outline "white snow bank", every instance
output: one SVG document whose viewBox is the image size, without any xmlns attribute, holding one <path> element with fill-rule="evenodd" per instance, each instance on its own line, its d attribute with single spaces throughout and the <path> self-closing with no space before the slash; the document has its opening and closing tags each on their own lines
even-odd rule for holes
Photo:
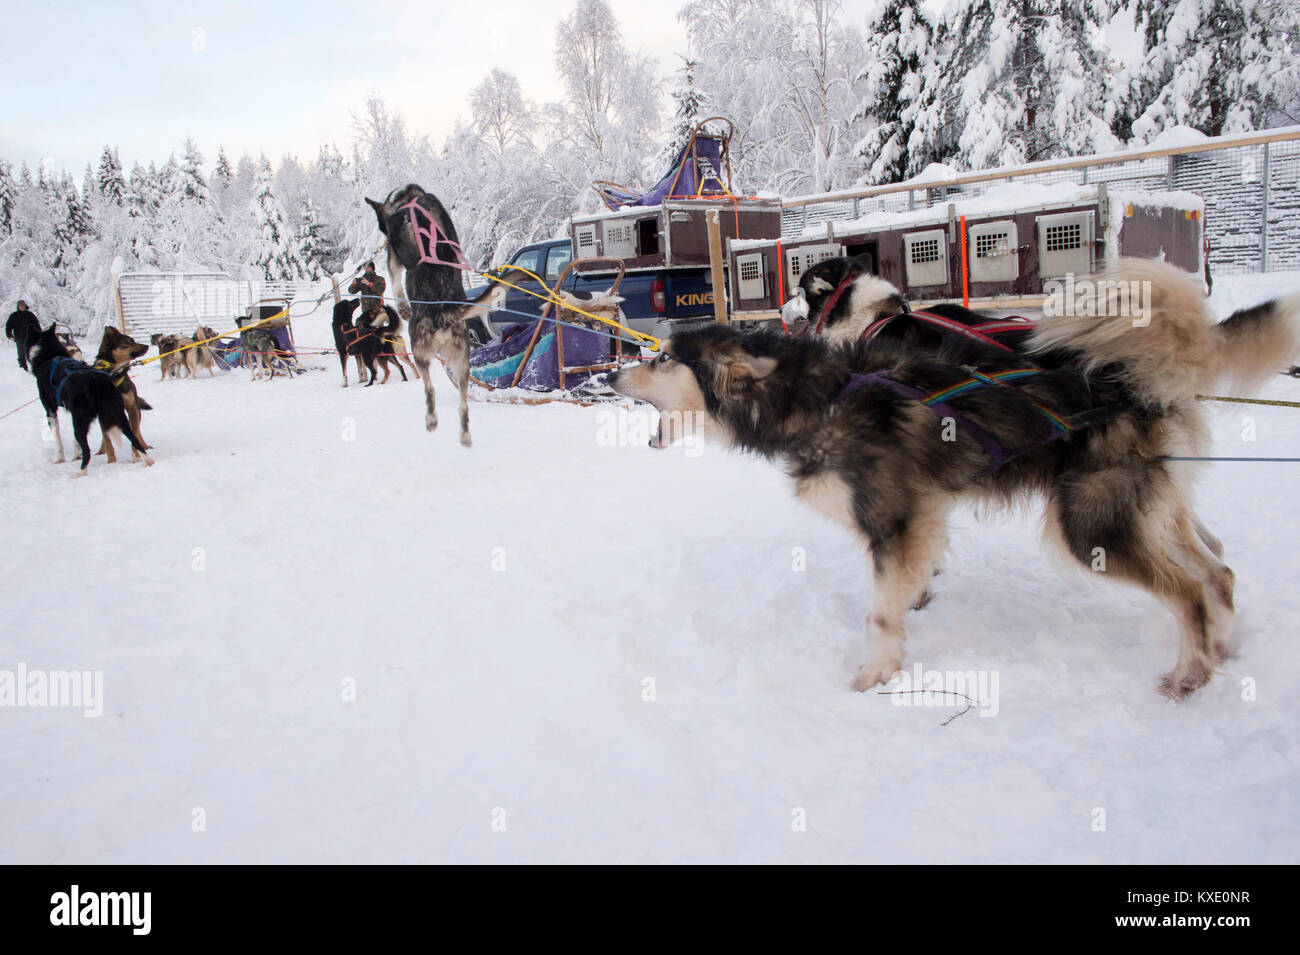
<svg viewBox="0 0 1300 955">
<path fill-rule="evenodd" d="M 1198 145 L 1210 139 L 1207 135 L 1191 127 L 1184 125 L 1175 125 L 1164 130 L 1145 144 L 1143 148 L 1177 148 Z"/>
</svg>

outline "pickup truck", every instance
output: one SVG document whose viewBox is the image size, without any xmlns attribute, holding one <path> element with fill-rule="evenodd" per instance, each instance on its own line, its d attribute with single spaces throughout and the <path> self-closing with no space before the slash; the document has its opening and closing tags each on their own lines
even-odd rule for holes
<svg viewBox="0 0 1300 955">
<path fill-rule="evenodd" d="M 621 306 L 628 325 L 638 331 L 664 338 L 686 326 L 713 321 L 713 291 L 708 268 L 673 269 L 631 271 L 624 276 L 618 293 L 625 299 Z M 542 277 L 551 288 L 572 259 L 572 243 L 566 238 L 534 243 L 522 247 L 500 271 L 501 277 L 524 289 L 545 295 L 538 283 L 521 272 L 511 272 L 511 267 L 522 267 Z M 546 303 L 544 299 L 510 288 L 504 308 L 511 310 L 490 312 L 486 325 L 478 319 L 469 322 L 471 335 L 484 343 L 508 326 L 528 319 L 515 311 L 537 316 Z M 583 273 L 575 269 L 570 271 L 563 288 L 567 290 L 605 290 L 614 282 L 618 272 Z M 481 290 L 480 286 L 467 292 L 471 297 Z"/>
</svg>

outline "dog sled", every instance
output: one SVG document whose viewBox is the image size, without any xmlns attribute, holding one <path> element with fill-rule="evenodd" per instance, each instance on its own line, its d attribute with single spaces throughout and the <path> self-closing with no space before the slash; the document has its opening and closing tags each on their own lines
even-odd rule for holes
<svg viewBox="0 0 1300 955">
<path fill-rule="evenodd" d="M 261 299 L 251 307 L 248 314 L 236 317 L 240 332 L 237 338 L 220 340 L 212 345 L 215 356 L 228 368 L 239 366 L 251 368 L 255 379 L 267 373 L 272 379 L 278 373 L 291 377 L 306 372 L 296 353 L 289 314 L 290 299 Z"/>
<path fill-rule="evenodd" d="M 497 338 L 470 351 L 470 396 L 476 400 L 516 404 L 563 402 L 587 405 L 620 399 L 604 385 L 604 376 L 629 361 L 640 360 L 640 348 L 617 333 L 625 321 L 618 292 L 626 271 L 621 259 L 604 260 L 618 272 L 608 290 L 585 297 L 564 291 L 556 291 L 537 319 L 525 320 L 506 327 Z M 575 263 L 570 263 L 555 282 L 555 290 L 560 290 Z"/>
<path fill-rule="evenodd" d="M 646 193 L 639 193 L 625 186 L 606 181 L 596 181 L 591 184 L 611 213 L 633 206 L 657 206 L 669 199 L 686 199 L 713 196 L 730 196 L 729 144 L 734 133 L 734 125 L 724 117 L 712 117 L 697 124 L 667 172 L 657 184 Z M 716 133 L 707 131 L 708 124 L 719 124 L 723 131 Z"/>
</svg>

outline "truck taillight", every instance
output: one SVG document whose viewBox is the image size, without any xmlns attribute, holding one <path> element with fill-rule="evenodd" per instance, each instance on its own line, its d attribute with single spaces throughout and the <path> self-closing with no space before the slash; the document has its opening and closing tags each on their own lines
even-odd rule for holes
<svg viewBox="0 0 1300 955">
<path fill-rule="evenodd" d="M 655 278 L 651 286 L 650 293 L 651 308 L 653 312 L 661 314 L 665 312 L 666 308 L 666 300 L 663 280 L 660 278 Z"/>
</svg>

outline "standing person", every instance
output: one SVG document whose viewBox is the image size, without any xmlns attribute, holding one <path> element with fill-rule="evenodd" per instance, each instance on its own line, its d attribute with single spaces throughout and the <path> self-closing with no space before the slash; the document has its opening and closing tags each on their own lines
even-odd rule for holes
<svg viewBox="0 0 1300 955">
<path fill-rule="evenodd" d="M 6 338 L 16 343 L 18 363 L 24 370 L 28 370 L 27 359 L 27 352 L 29 339 L 39 333 L 41 329 L 39 321 L 34 313 L 30 311 L 25 301 L 19 299 L 15 310 L 8 318 L 5 328 Z"/>
<path fill-rule="evenodd" d="M 383 295 L 386 288 L 386 281 L 376 273 L 374 260 L 365 263 L 363 274 L 354 279 L 348 288 L 349 294 L 360 292 L 362 315 L 372 315 L 381 310 L 383 305 Z"/>
</svg>

